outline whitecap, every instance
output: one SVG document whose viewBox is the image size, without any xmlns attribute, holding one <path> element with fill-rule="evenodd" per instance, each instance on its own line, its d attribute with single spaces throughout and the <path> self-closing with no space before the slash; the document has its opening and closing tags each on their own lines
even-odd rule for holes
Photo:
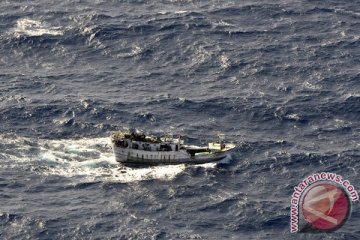
<svg viewBox="0 0 360 240">
<path fill-rule="evenodd" d="M 300 116 L 298 114 L 294 113 L 292 114 L 290 114 L 286 115 L 287 120 L 288 119 L 295 120 L 297 121 L 300 120 Z"/>
<path fill-rule="evenodd" d="M 161 15 L 172 14 L 184 14 L 189 12 L 185 10 L 168 11 L 163 10 L 165 11 L 160 11 L 157 13 Z"/>
<path fill-rule="evenodd" d="M 308 89 L 314 90 L 318 90 L 322 88 L 321 86 L 313 83 L 311 83 L 307 81 L 306 80 L 303 84 L 304 87 Z"/>
<path fill-rule="evenodd" d="M 229 56 L 227 56 L 223 54 L 223 56 L 222 54 L 219 58 L 220 64 L 222 69 L 226 69 L 230 67 L 229 66 L 231 65 L 231 62 L 229 58 L 227 57 Z"/>
<path fill-rule="evenodd" d="M 182 10 L 170 11 L 162 10 L 164 11 L 160 11 L 157 13 L 161 15 L 172 14 L 184 14 L 189 12 L 190 11 Z"/>
<path fill-rule="evenodd" d="M 173 13 L 177 14 L 181 14 L 188 13 L 188 11 L 184 10 L 178 10 Z"/>
<path fill-rule="evenodd" d="M 15 27 L 13 29 L 13 33 L 17 36 L 41 36 L 46 35 L 59 36 L 64 34 L 64 33 L 61 27 L 54 27 L 48 26 L 48 24 L 44 22 L 38 20 L 34 20 L 27 18 L 23 18 L 18 20 L 17 19 Z"/>
<path fill-rule="evenodd" d="M 208 51 L 202 46 L 199 46 L 195 51 L 193 55 L 192 62 L 192 66 L 199 65 L 209 60 L 212 54 L 212 53 Z"/>
<path fill-rule="evenodd" d="M 143 49 L 139 46 L 135 46 L 137 45 L 133 46 L 133 48 L 132 48 L 130 56 L 136 56 L 142 53 L 143 51 Z"/>
<path fill-rule="evenodd" d="M 213 25 L 215 27 L 233 27 L 234 25 L 223 20 L 219 20 L 221 21 L 214 22 Z"/>
</svg>

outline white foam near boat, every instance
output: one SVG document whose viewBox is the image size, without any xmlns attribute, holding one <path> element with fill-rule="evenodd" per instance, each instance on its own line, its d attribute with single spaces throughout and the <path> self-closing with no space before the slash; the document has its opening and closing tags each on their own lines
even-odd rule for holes
<svg viewBox="0 0 360 240">
<path fill-rule="evenodd" d="M 158 165 L 163 164 L 180 164 L 184 163 L 189 164 L 198 164 L 219 161 L 225 158 L 235 147 L 235 145 L 230 143 L 225 143 L 220 135 L 220 141 L 216 142 L 208 143 L 208 146 L 202 146 L 204 147 L 189 145 L 185 145 L 183 140 L 180 138 L 175 138 L 168 136 L 161 137 L 153 136 L 146 136 L 145 134 L 124 130 L 112 133 L 111 138 L 114 154 L 117 161 L 121 163 L 132 164 Z"/>
</svg>

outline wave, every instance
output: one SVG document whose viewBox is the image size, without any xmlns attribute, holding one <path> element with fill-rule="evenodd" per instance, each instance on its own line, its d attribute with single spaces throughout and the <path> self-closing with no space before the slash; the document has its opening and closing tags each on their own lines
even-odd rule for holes
<svg viewBox="0 0 360 240">
<path fill-rule="evenodd" d="M 23 238 L 32 239 L 37 238 L 35 235 L 42 232 L 46 224 L 46 220 L 40 219 L 19 214 L 3 212 L 2 214 L 0 211 L 0 229 L 4 228 L 8 231 L 1 231 L 2 238 L 7 239 L 19 239 Z"/>
<path fill-rule="evenodd" d="M 27 18 L 23 18 L 16 21 L 16 25 L 15 26 L 12 30 L 15 35 L 19 37 L 22 36 L 31 36 L 29 37 L 40 36 L 48 35 L 53 36 L 60 36 L 64 34 L 62 27 L 57 27 L 49 26 L 49 24 L 45 22 L 39 20 L 35 20 Z"/>
</svg>

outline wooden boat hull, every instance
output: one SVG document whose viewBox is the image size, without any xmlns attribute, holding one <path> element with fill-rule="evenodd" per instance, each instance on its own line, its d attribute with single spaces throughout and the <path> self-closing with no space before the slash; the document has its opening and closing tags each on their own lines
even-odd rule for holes
<svg viewBox="0 0 360 240">
<path fill-rule="evenodd" d="M 152 152 L 148 152 L 140 150 L 133 150 L 129 151 L 129 149 L 113 146 L 115 157 L 118 162 L 126 164 L 152 165 L 164 165 L 187 164 L 200 164 L 219 161 L 227 157 L 230 151 L 215 152 L 203 152 L 192 156 L 185 151 L 186 150 L 181 151 L 161 152 L 162 151 Z"/>
</svg>

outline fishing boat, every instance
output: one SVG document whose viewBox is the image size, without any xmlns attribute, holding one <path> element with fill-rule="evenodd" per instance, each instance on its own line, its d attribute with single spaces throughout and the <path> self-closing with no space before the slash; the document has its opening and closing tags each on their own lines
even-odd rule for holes
<svg viewBox="0 0 360 240">
<path fill-rule="evenodd" d="M 128 164 L 156 165 L 173 164 L 198 164 L 219 161 L 223 159 L 235 148 L 234 144 L 224 142 L 222 134 L 218 142 L 211 142 L 206 146 L 202 146 L 186 145 L 181 137 L 144 135 L 144 134 L 139 132 L 126 130 L 121 130 L 111 134 L 111 141 L 116 160 L 121 163 Z"/>
</svg>

